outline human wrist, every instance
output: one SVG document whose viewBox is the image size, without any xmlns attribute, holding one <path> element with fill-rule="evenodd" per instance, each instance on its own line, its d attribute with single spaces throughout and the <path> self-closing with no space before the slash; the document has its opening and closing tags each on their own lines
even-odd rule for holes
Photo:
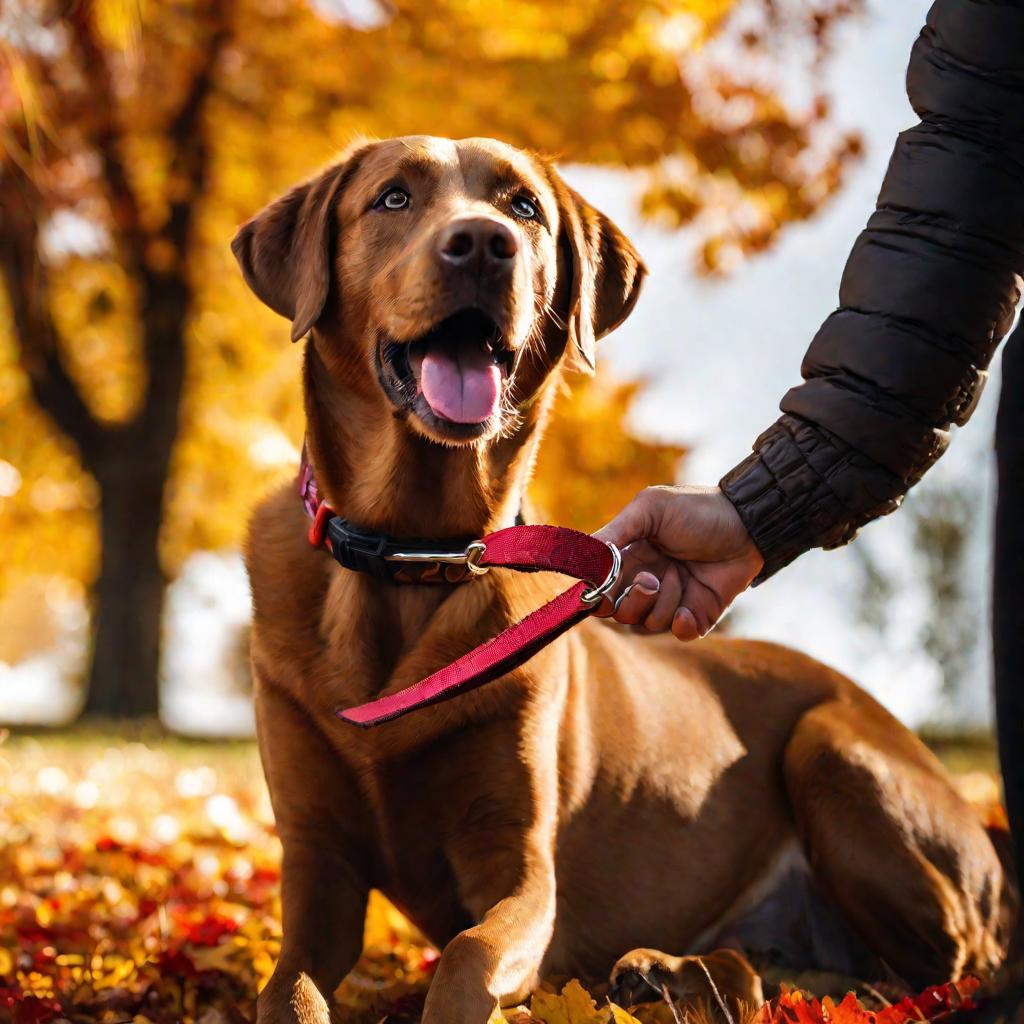
<svg viewBox="0 0 1024 1024">
<path fill-rule="evenodd" d="M 719 485 L 721 492 L 734 509 L 762 562 L 752 583 L 756 587 L 815 545 L 810 524 L 796 512 L 780 485 L 780 481 L 758 452 L 754 452 L 739 463 L 722 478 Z"/>
</svg>

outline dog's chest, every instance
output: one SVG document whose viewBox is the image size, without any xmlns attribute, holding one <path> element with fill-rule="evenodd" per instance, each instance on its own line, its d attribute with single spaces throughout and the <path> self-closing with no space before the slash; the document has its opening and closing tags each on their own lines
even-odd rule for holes
<svg viewBox="0 0 1024 1024">
<path fill-rule="evenodd" d="M 376 883 L 384 894 L 410 918 L 435 944 L 442 946 L 458 933 L 474 923 L 470 914 L 458 899 L 459 884 L 448 848 L 447 825 L 440 825 L 425 807 L 417 807 L 403 819 L 390 807 L 375 814 L 378 832 L 378 875 Z"/>
<path fill-rule="evenodd" d="M 531 786 L 506 727 L 497 723 L 451 733 L 401 758 L 363 767 L 359 778 L 375 824 L 377 859 L 375 883 L 435 941 L 444 942 L 475 921 L 474 910 L 462 896 L 477 885 L 476 875 L 496 870 L 503 850 L 521 848 L 521 839 L 533 815 L 529 797 Z"/>
</svg>

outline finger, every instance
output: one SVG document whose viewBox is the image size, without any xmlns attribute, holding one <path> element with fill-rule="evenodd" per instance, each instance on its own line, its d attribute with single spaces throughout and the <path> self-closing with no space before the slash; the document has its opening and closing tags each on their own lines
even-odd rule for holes
<svg viewBox="0 0 1024 1024">
<path fill-rule="evenodd" d="M 674 636 L 680 641 L 689 642 L 700 638 L 700 633 L 693 612 L 685 606 L 680 606 L 675 613 L 672 621 L 671 630 Z"/>
<path fill-rule="evenodd" d="M 653 606 L 643 621 L 643 625 L 647 632 L 654 633 L 664 632 L 670 628 L 676 611 L 680 604 L 683 591 L 683 584 L 678 570 L 674 567 L 670 567 L 661 578 L 661 585 Z"/>
<path fill-rule="evenodd" d="M 628 588 L 637 582 L 646 583 L 647 589 L 657 589 L 658 581 L 670 566 L 669 560 L 648 543 L 643 541 L 631 545 L 622 551 L 622 566 L 618 580 L 596 614 L 600 617 L 610 617 L 615 613 L 616 603 Z M 650 578 L 645 581 L 640 578 L 645 576 Z"/>
<path fill-rule="evenodd" d="M 592 614 L 599 618 L 611 618 L 615 616 L 625 601 L 631 594 L 634 588 L 633 582 L 624 586 L 621 579 L 612 591 L 604 594 L 597 608 Z"/>
<path fill-rule="evenodd" d="M 698 636 L 704 637 L 717 622 L 726 606 L 716 591 L 692 574 L 685 579 L 683 593 L 680 604 L 688 610 L 695 626 Z"/>
<path fill-rule="evenodd" d="M 621 548 L 632 544 L 637 541 L 655 536 L 665 496 L 656 488 L 648 488 L 636 495 L 632 501 L 610 522 L 595 533 L 598 538 L 614 544 Z"/>
<path fill-rule="evenodd" d="M 638 540 L 645 538 L 649 532 L 649 523 L 643 509 L 639 506 L 635 498 L 618 516 L 600 529 L 594 532 L 594 536 L 608 543 L 613 543 L 621 549 Z"/>
<path fill-rule="evenodd" d="M 656 602 L 660 584 L 657 578 L 648 573 L 641 573 L 624 594 L 615 611 L 615 620 L 626 625 L 636 625 L 644 620 Z"/>
</svg>

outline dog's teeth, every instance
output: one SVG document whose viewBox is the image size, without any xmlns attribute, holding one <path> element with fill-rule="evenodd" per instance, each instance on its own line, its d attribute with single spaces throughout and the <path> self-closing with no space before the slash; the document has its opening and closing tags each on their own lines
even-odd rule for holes
<svg viewBox="0 0 1024 1024">
<path fill-rule="evenodd" d="M 412 375 L 418 387 L 419 379 L 421 375 L 423 362 L 426 352 L 426 345 L 421 345 L 418 343 L 411 346 L 409 351 L 407 360 L 409 371 Z"/>
</svg>

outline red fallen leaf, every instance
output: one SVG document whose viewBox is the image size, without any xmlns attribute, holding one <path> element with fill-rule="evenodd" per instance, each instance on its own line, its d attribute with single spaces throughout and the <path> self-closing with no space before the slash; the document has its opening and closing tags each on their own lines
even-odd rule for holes
<svg viewBox="0 0 1024 1024">
<path fill-rule="evenodd" d="M 957 1010 L 974 1008 L 975 1004 L 971 998 L 980 986 L 980 981 L 972 976 L 958 982 L 928 987 L 920 994 L 909 997 L 877 1013 L 863 1007 L 851 991 L 837 1004 L 827 997 L 822 1001 L 798 991 L 785 991 L 775 1000 L 764 1005 L 755 1016 L 752 1024 L 907 1024 L 911 1022 L 936 1021 Z"/>
<path fill-rule="evenodd" d="M 822 999 L 822 1008 L 825 1018 L 832 1024 L 876 1024 L 876 1015 L 862 1006 L 853 992 L 848 992 L 837 1005 L 829 996 Z"/>
<path fill-rule="evenodd" d="M 56 959 L 57 953 L 55 949 L 51 946 L 47 946 L 37 950 L 31 954 L 33 968 L 38 971 L 45 972 L 46 968 Z"/>
<path fill-rule="evenodd" d="M 25 926 L 15 925 L 14 932 L 19 941 L 19 948 L 24 949 L 31 946 L 50 946 L 59 947 L 63 945 L 77 944 L 88 941 L 88 931 L 84 928 L 68 923 L 53 925 L 44 928 L 33 923 Z"/>
<path fill-rule="evenodd" d="M 167 975 L 174 976 L 194 977 L 198 972 L 193 960 L 180 950 L 162 952 L 156 961 L 156 966 L 161 976 Z"/>
<path fill-rule="evenodd" d="M 102 836 L 95 842 L 95 850 L 100 853 L 120 853 L 136 862 L 156 867 L 163 866 L 166 862 L 165 858 L 159 854 L 147 851 L 135 846 L 125 844 L 109 836 Z"/>
<path fill-rule="evenodd" d="M 60 1003 L 51 999 L 42 999 L 35 996 L 30 995 L 18 997 L 14 1001 L 12 1007 L 13 1011 L 11 1019 L 14 1024 L 48 1024 L 63 1013 Z"/>
<path fill-rule="evenodd" d="M 806 996 L 798 990 L 783 992 L 776 1002 L 776 1007 L 773 1019 L 774 1024 L 826 1024 L 826 1018 L 821 1004 L 817 998 Z"/>
<path fill-rule="evenodd" d="M 904 1024 L 908 1021 L 933 1020 L 953 1011 L 963 1009 L 972 1009 L 976 1006 L 972 997 L 981 985 L 979 979 L 969 976 L 956 983 L 952 982 L 928 987 L 918 995 L 910 996 L 897 1003 L 879 1012 L 876 1016 L 876 1024 Z"/>
<path fill-rule="evenodd" d="M 198 922 L 185 925 L 185 937 L 191 944 L 199 946 L 216 946 L 224 935 L 231 935 L 237 932 L 238 924 L 235 919 L 217 914 L 210 914 Z"/>
<path fill-rule="evenodd" d="M 141 899 L 138 904 L 137 921 L 143 920 L 157 911 L 161 905 L 157 900 L 151 899 Z"/>
</svg>

